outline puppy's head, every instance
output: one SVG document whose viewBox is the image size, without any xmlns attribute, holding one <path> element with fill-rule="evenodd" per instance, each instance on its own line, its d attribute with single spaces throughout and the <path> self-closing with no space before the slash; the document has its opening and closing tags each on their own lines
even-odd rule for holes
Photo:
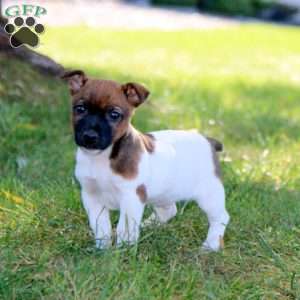
<svg viewBox="0 0 300 300">
<path fill-rule="evenodd" d="M 144 102 L 149 94 L 148 90 L 140 84 L 132 83 L 120 84 L 116 82 L 107 80 L 98 80 L 90 79 L 81 71 L 72 71 L 64 74 L 62 78 L 67 80 L 72 98 L 73 121 L 75 141 L 77 145 L 88 149 L 103 150 L 110 146 L 127 132 L 130 124 L 130 120 L 134 109 Z"/>
</svg>

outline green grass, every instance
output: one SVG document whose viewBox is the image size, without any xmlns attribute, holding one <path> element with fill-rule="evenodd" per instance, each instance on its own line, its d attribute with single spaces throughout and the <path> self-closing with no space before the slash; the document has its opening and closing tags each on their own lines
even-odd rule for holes
<svg viewBox="0 0 300 300">
<path fill-rule="evenodd" d="M 206 219 L 195 204 L 179 205 L 179 214 L 166 226 L 144 229 L 137 247 L 96 251 L 79 196 L 79 189 L 73 177 L 75 147 L 73 142 L 70 121 L 69 95 L 66 86 L 58 80 L 42 76 L 23 63 L 0 55 L 0 274 L 0 299 L 173 299 L 300 299 L 300 203 L 299 199 L 300 169 L 300 55 L 300 32 L 293 28 L 250 25 L 219 30 L 169 32 L 149 31 L 123 32 L 98 30 L 89 28 L 47 28 L 47 33 L 42 36 L 42 51 L 70 68 L 84 69 L 91 76 L 114 79 L 123 82 L 134 80 L 145 84 L 152 91 L 151 100 L 136 113 L 134 124 L 143 131 L 167 128 L 195 128 L 224 142 L 226 151 L 222 155 L 222 164 L 227 195 L 227 206 L 232 218 L 225 239 L 225 251 L 214 254 L 203 254 L 198 250 L 207 232 Z M 118 217 L 113 214 L 114 224 Z"/>
</svg>

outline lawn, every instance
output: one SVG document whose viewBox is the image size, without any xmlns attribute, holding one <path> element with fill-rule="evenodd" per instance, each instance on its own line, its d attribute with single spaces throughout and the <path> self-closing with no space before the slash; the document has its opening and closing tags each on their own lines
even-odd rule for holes
<svg viewBox="0 0 300 300">
<path fill-rule="evenodd" d="M 226 151 L 221 155 L 224 181 L 227 195 L 227 206 L 232 219 L 225 238 L 225 249 L 219 253 L 202 253 L 199 248 L 207 232 L 207 221 L 195 204 L 179 205 L 179 214 L 164 227 L 144 229 L 137 247 L 96 251 L 79 196 L 79 188 L 73 177 L 75 147 L 73 142 L 70 118 L 69 95 L 66 85 L 58 80 L 41 75 L 23 63 L 0 55 L 0 293 L 0 299 L 126 299 L 130 300 L 167 299 L 300 299 L 300 109 L 300 30 L 295 28 L 261 25 L 245 25 L 240 27 L 203 31 L 160 32 L 156 31 L 135 31 L 119 32 L 81 27 L 63 28 L 48 28 L 42 39 L 40 50 L 69 68 L 80 68 L 93 77 L 114 79 L 122 82 L 135 81 L 144 83 L 151 91 L 150 101 L 138 110 L 133 123 L 142 131 L 170 128 L 197 128 L 202 132 L 223 141 Z M 117 212 L 112 216 L 116 224 Z"/>
</svg>

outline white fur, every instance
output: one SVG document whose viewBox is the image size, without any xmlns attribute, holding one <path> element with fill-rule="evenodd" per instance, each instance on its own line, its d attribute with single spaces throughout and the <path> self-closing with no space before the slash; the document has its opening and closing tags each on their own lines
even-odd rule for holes
<svg viewBox="0 0 300 300">
<path fill-rule="evenodd" d="M 95 235 L 97 247 L 103 248 L 111 245 L 111 226 L 109 216 L 109 210 L 120 209 L 120 218 L 117 227 L 117 243 L 127 242 L 134 243 L 138 239 L 140 226 L 144 209 L 144 205 L 137 195 L 136 190 L 139 185 L 144 184 L 147 192 L 147 204 L 154 205 L 155 217 L 159 222 L 166 222 L 176 214 L 176 202 L 182 200 L 195 200 L 207 216 L 210 225 L 207 237 L 203 245 L 204 249 L 216 250 L 220 248 L 226 225 L 229 221 L 229 216 L 225 208 L 225 195 L 223 185 L 220 179 L 216 176 L 211 146 L 205 137 L 193 131 L 184 131 L 167 130 L 165 131 L 151 132 L 155 138 L 155 149 L 153 153 L 144 152 L 139 163 L 139 169 L 137 177 L 131 180 L 126 179 L 111 170 L 109 157 L 111 152 L 111 147 L 103 151 L 90 151 L 79 148 L 77 152 L 75 174 L 82 187 L 82 200 L 89 217 L 90 225 Z"/>
</svg>

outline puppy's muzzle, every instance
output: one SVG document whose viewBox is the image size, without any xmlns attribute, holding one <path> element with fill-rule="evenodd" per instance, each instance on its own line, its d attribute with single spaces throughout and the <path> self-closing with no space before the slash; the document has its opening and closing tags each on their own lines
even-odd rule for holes
<svg viewBox="0 0 300 300">
<path fill-rule="evenodd" d="M 99 137 L 98 133 L 94 130 L 90 129 L 90 130 L 85 131 L 82 136 L 83 142 L 85 147 L 90 148 L 96 147 L 99 142 Z"/>
</svg>

